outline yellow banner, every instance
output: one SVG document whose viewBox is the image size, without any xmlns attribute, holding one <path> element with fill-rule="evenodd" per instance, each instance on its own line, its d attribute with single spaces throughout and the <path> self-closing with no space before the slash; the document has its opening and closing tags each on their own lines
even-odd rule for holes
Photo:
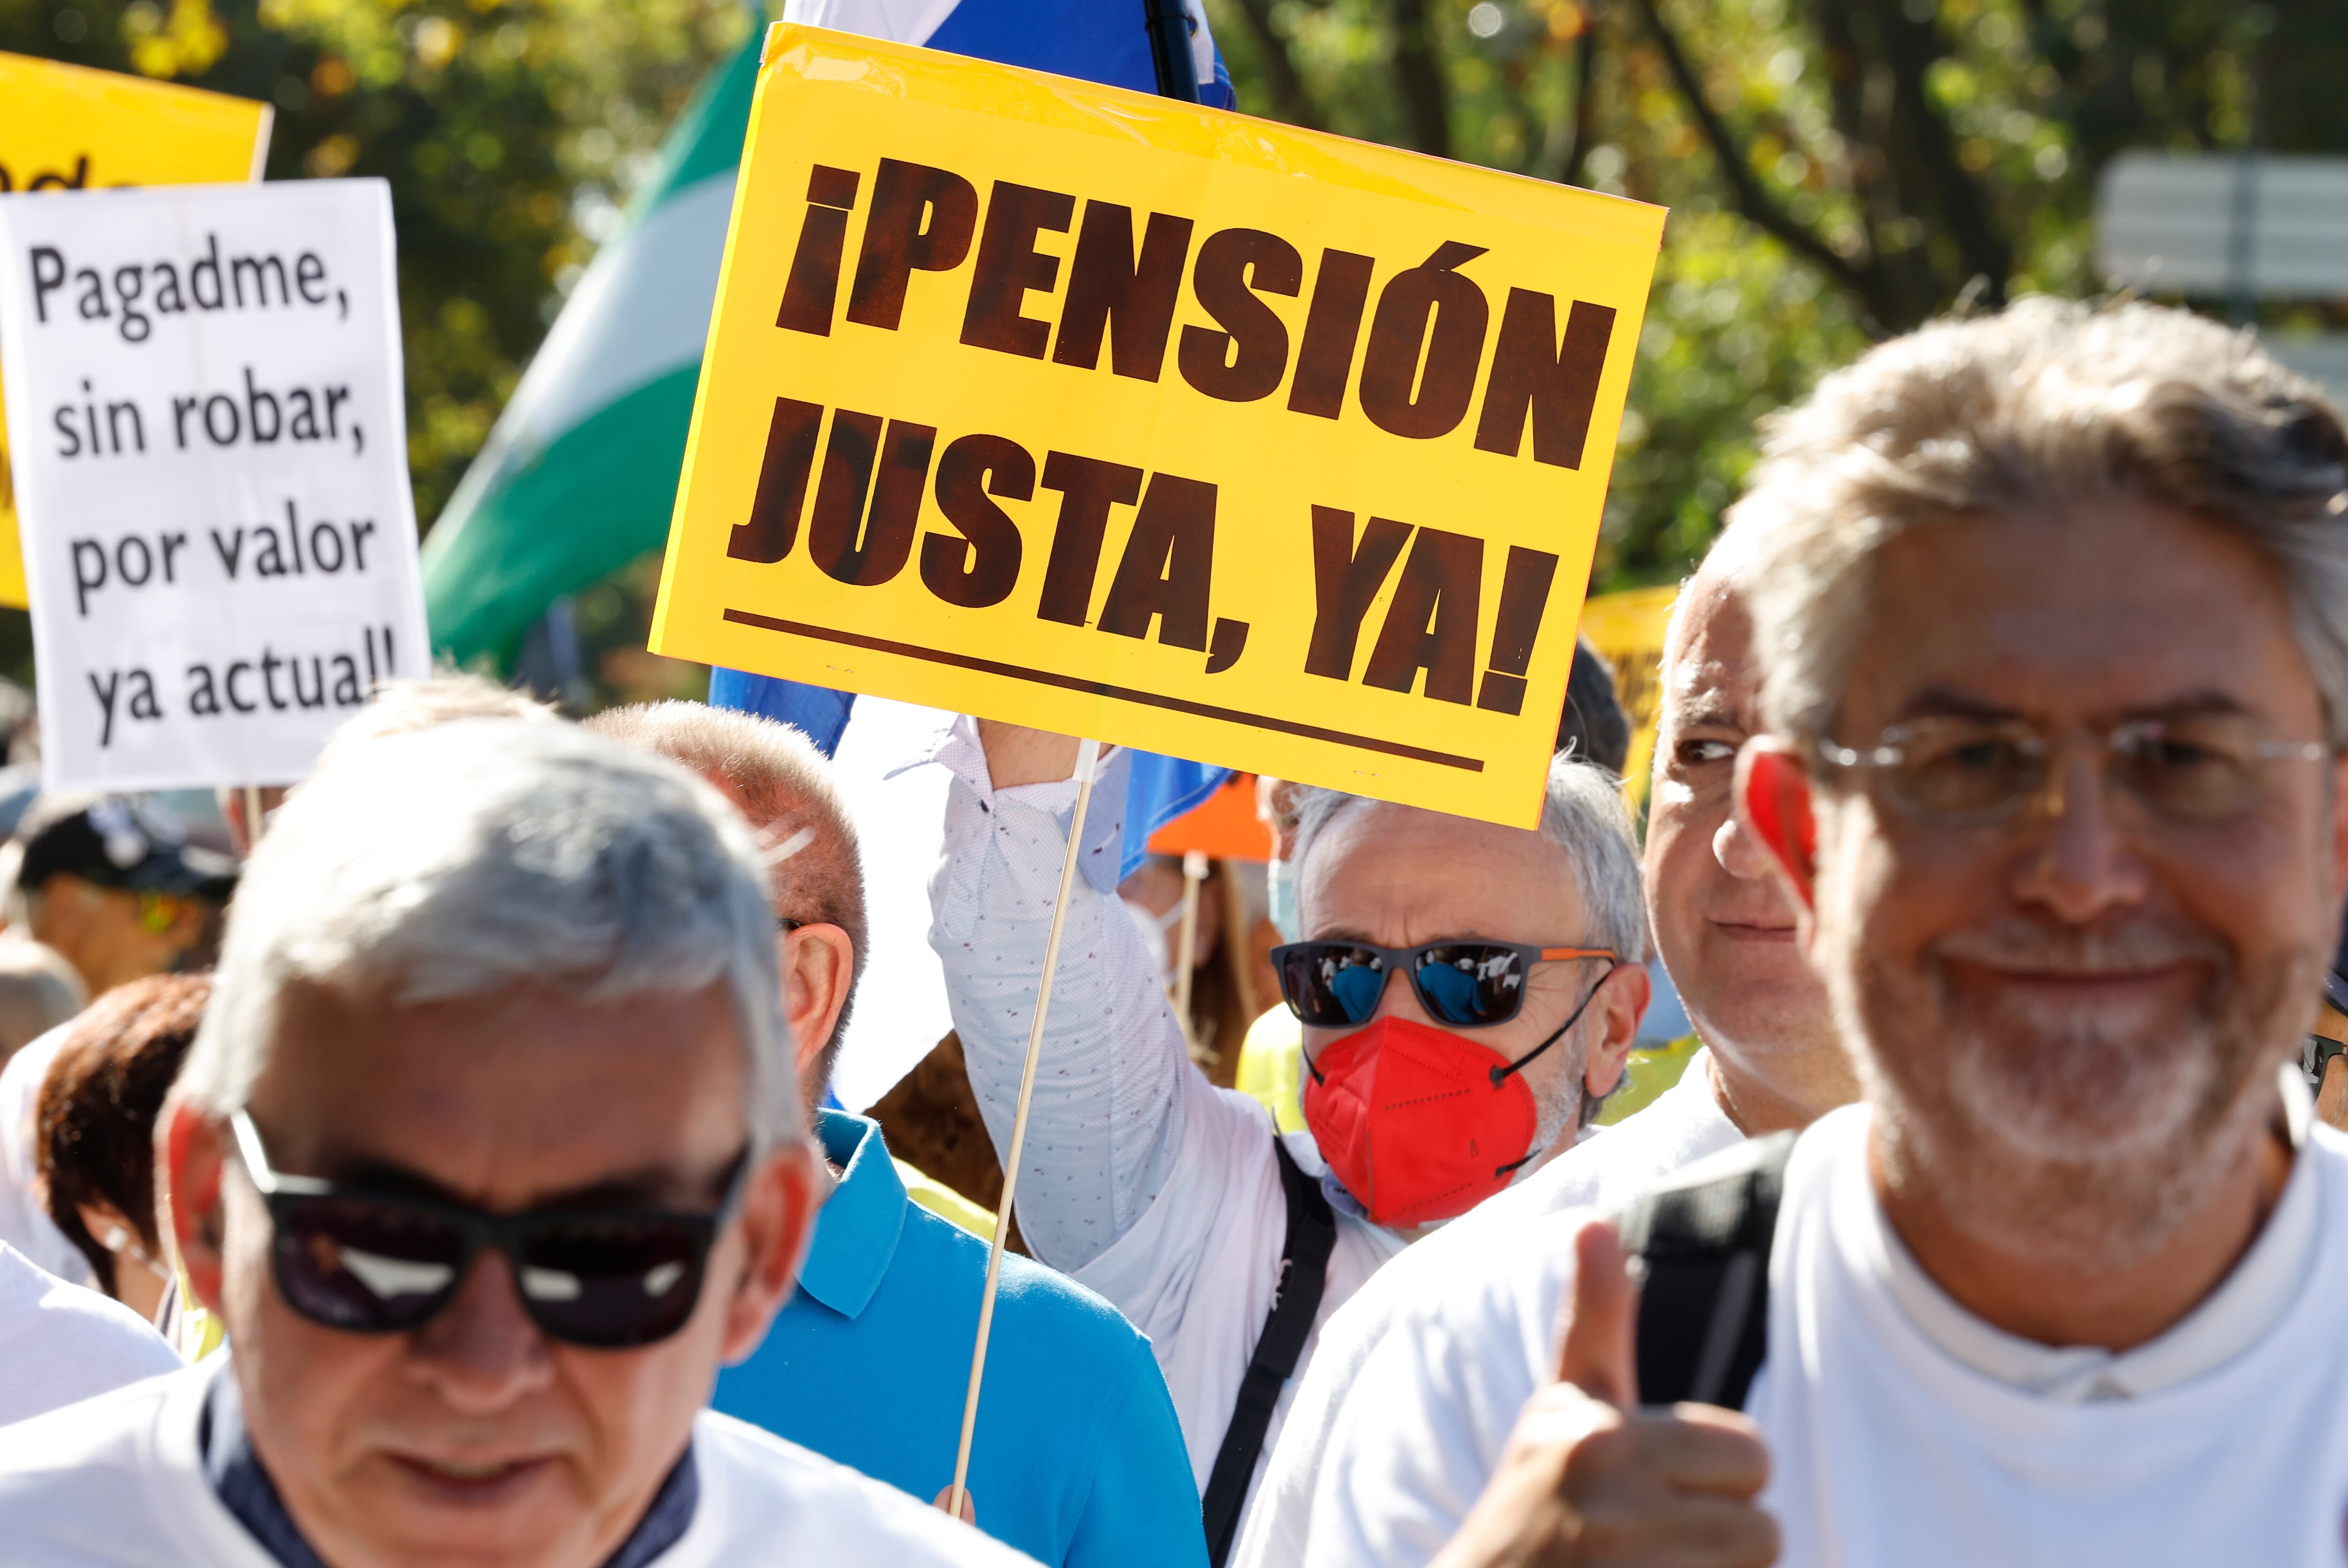
<svg viewBox="0 0 2348 1568">
<path fill-rule="evenodd" d="M 799 26 L 769 31 L 651 642 L 658 653 L 1052 728 L 1507 823 L 1535 823 L 1663 213 L 1660 209 L 1150 97 Z"/>
<path fill-rule="evenodd" d="M 273 113 L 269 105 L 170 84 L 0 53 L 0 193 L 129 186 L 236 182 L 260 180 Z M 9 475 L 4 421 L 0 422 L 0 603 L 23 609 L 27 600 Z"/>
<path fill-rule="evenodd" d="M 1582 609 L 1581 632 L 1613 667 L 1619 701 L 1631 725 L 1632 739 L 1623 774 L 1626 791 L 1634 801 L 1643 800 L 1648 791 L 1661 698 L 1659 675 L 1666 627 L 1679 589 L 1673 584 L 1591 597 Z"/>
</svg>

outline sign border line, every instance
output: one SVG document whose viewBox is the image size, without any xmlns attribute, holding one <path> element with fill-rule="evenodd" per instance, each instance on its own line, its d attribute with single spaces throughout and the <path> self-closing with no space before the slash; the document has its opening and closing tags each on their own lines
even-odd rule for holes
<svg viewBox="0 0 2348 1568">
<path fill-rule="evenodd" d="M 1152 693 L 1024 666 L 727 608 L 722 619 L 737 624 L 817 639 L 1162 708 L 1177 712 L 1354 747 L 1475 773 L 1485 770 L 1483 760 L 1396 742 Z"/>
</svg>

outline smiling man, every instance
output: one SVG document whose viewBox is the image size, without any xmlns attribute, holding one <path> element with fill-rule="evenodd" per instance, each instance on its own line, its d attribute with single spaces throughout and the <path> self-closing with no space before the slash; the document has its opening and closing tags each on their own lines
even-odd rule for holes
<svg viewBox="0 0 2348 1568">
<path fill-rule="evenodd" d="M 1760 527 L 1730 530 L 1682 592 L 1666 644 L 1644 866 L 1648 903 L 1657 945 L 1705 1050 L 1687 1068 L 1671 1117 L 1653 1119 L 1644 1136 L 1672 1136 L 1687 1159 L 1710 1150 L 1723 1129 L 1749 1137 L 1800 1128 L 1859 1095 L 1850 1058 L 1836 1037 L 1823 987 L 1797 950 L 1795 903 L 1776 880 L 1767 851 L 1735 818 L 1732 793 L 1736 755 L 1761 727 L 1762 674 L 1755 647 L 1749 576 Z"/>
<path fill-rule="evenodd" d="M 226 1321 L 232 1354 L 0 1432 L 0 1535 L 10 1564 L 318 1568 L 458 1562 L 499 1568 L 668 1568 L 792 1557 L 840 1563 L 1007 1563 L 1023 1560 L 896 1491 L 704 1408 L 720 1361 L 747 1354 L 791 1286 L 817 1191 L 784 1027 L 763 872 L 747 830 L 714 791 L 679 769 L 553 724 L 479 719 L 368 744 L 297 789 L 249 863 L 210 1009 L 158 1134 L 179 1243 L 195 1295 Z"/>
<path fill-rule="evenodd" d="M 1363 1373 L 1365 1415 L 1329 1465 L 1351 1532 L 1314 1541 L 1309 1562 L 1952 1567 L 1994 1563 L 2338 1564 L 2348 1518 L 2348 1344 L 2337 1328 L 2348 1276 L 2348 1144 L 2312 1120 L 2297 1064 L 2348 888 L 2348 434 L 2338 413 L 2240 334 L 2147 304 L 2097 310 L 2040 300 L 1882 346 L 1776 425 L 1734 529 L 1760 524 L 1751 589 L 1764 665 L 1766 730 L 1740 758 L 1740 822 L 1768 848 L 1802 911 L 1799 939 L 1859 1066 L 1864 1103 L 1826 1115 L 1790 1145 L 1747 1145 L 1684 1176 L 1672 1206 L 1716 1221 L 1678 1233 L 1723 1265 L 1709 1307 L 1724 1359 L 1755 1342 L 1759 1364 L 1740 1413 L 1695 1404 L 1641 1409 L 1643 1316 L 1615 1232 L 1587 1215 L 1558 1215 L 1515 1262 L 1427 1305 Z M 1628 1240 L 1653 1242 L 1664 1204 L 1631 1215 Z"/>
</svg>

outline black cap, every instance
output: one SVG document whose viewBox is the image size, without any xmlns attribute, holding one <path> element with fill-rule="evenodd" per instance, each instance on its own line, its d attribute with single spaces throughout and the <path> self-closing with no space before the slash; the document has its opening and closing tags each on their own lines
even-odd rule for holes
<svg viewBox="0 0 2348 1568">
<path fill-rule="evenodd" d="M 1578 759 L 1594 762 L 1619 776 L 1626 766 L 1632 737 L 1632 726 L 1620 699 L 1613 669 L 1586 637 L 1580 637 L 1570 668 L 1566 702 L 1554 746 L 1558 751 L 1572 745 Z"/>
<path fill-rule="evenodd" d="M 35 891 L 55 874 L 73 874 L 96 884 L 130 891 L 200 896 L 224 903 L 235 886 L 239 867 L 232 858 L 188 843 L 178 825 L 121 796 L 56 798 L 36 801 L 26 813 L 19 836 L 24 848 L 16 882 L 21 889 Z"/>
</svg>

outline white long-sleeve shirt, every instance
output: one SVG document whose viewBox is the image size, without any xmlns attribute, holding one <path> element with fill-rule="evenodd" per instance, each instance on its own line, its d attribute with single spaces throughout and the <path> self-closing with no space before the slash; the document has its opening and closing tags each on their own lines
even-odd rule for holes
<svg viewBox="0 0 2348 1568">
<path fill-rule="evenodd" d="M 1023 1232 L 1036 1256 L 1107 1298 L 1151 1339 L 1183 1427 L 1196 1480 L 1203 1491 L 1279 1284 L 1287 1214 L 1268 1112 L 1250 1097 L 1213 1087 L 1192 1063 L 1139 932 L 1117 898 L 1127 768 L 1123 752 L 1109 753 L 1092 799 L 1078 879 L 1066 920 L 1015 1201 Z M 941 870 L 932 883 L 932 944 L 941 957 L 975 1098 L 998 1150 L 1007 1148 L 1044 953 L 1077 786 L 1068 781 L 994 790 L 973 724 L 962 719 L 937 755 L 953 773 Z M 1326 1172 L 1308 1133 L 1288 1135 L 1289 1149 L 1305 1171 L 1320 1175 L 1338 1213 L 1338 1233 L 1312 1339 L 1274 1413 L 1264 1452 L 1269 1453 L 1325 1321 L 1402 1243 L 1368 1222 Z"/>
</svg>

